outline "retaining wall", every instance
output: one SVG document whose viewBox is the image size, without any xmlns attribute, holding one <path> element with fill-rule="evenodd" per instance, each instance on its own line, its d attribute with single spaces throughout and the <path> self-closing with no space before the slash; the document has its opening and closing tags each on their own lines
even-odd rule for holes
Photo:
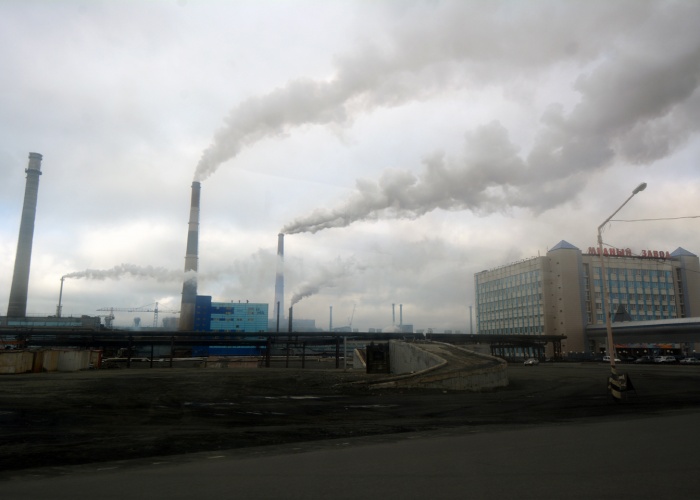
<svg viewBox="0 0 700 500">
<path fill-rule="evenodd" d="M 33 362 L 34 358 L 33 353 L 26 351 L 2 351 L 0 354 L 0 374 L 10 374 L 23 373 L 32 371 Z"/>
<path fill-rule="evenodd" d="M 74 371 L 89 369 L 91 365 L 97 366 L 102 351 L 59 349 L 55 350 L 41 350 L 37 351 L 21 350 L 12 350 L 0 351 L 0 374 L 14 374 L 31 372 Z"/>
<path fill-rule="evenodd" d="M 413 387 L 436 388 L 449 390 L 474 391 L 488 390 L 508 386 L 507 364 L 504 360 L 453 346 L 448 347 L 453 350 L 452 357 L 456 353 L 463 361 L 450 364 L 440 356 L 428 351 L 429 345 L 407 343 L 400 341 L 390 341 L 390 353 L 392 364 L 398 358 L 398 364 L 392 367 L 392 372 L 398 375 L 373 386 L 377 387 Z"/>
</svg>

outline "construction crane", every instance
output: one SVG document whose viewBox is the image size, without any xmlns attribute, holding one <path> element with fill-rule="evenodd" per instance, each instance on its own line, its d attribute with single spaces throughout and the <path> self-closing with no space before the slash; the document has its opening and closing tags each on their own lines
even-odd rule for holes
<svg viewBox="0 0 700 500">
<path fill-rule="evenodd" d="M 132 308 L 102 307 L 104 308 L 97 309 L 97 311 L 108 311 L 111 313 L 104 318 L 110 318 L 110 324 L 114 317 L 113 312 L 153 312 L 154 314 L 153 326 L 155 329 L 158 325 L 158 313 L 161 312 L 179 314 L 180 311 L 159 309 L 157 301 L 153 304 L 149 304 L 144 306 Z"/>
<path fill-rule="evenodd" d="M 357 305 L 353 304 L 353 308 L 351 316 L 349 318 L 349 331 L 352 332 L 352 324 L 354 317 L 356 306 Z"/>
</svg>

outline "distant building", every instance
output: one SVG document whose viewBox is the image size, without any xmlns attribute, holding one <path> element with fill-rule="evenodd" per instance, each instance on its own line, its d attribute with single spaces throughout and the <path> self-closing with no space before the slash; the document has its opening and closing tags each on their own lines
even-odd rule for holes
<svg viewBox="0 0 700 500">
<path fill-rule="evenodd" d="M 266 332 L 268 325 L 268 304 L 258 303 L 212 302 L 211 296 L 203 296 L 197 295 L 195 303 L 194 331 L 215 332 L 232 332 L 253 333 Z"/>
<path fill-rule="evenodd" d="M 38 316 L 34 316 L 18 318 L 2 316 L 0 318 L 0 329 L 16 329 L 20 330 L 45 329 L 95 330 L 96 331 L 100 330 L 102 326 L 100 317 L 83 315 L 79 317 L 74 317 L 70 316 L 66 317 L 47 316 L 43 317 Z"/>
<path fill-rule="evenodd" d="M 600 260 L 596 247 L 589 247 L 586 254 L 566 241 L 561 241 L 544 256 L 534 257 L 475 274 L 477 329 L 480 334 L 564 335 L 568 338 L 562 344 L 562 352 L 599 352 L 606 347 L 586 338 L 586 325 L 605 325 L 606 308 L 603 299 Z M 611 307 L 614 315 L 622 306 L 632 321 L 669 319 L 700 316 L 700 264 L 698 256 L 679 247 L 673 253 L 644 250 L 641 256 L 636 256 L 628 249 L 605 249 L 603 253 Z"/>
</svg>

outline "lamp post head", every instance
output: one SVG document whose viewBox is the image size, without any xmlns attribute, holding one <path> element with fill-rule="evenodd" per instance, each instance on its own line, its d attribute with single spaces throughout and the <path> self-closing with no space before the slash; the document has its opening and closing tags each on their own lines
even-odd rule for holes
<svg viewBox="0 0 700 500">
<path fill-rule="evenodd" d="M 646 189 L 648 183 L 644 182 L 635 188 L 635 189 L 632 194 L 635 195 L 640 192 Z"/>
</svg>

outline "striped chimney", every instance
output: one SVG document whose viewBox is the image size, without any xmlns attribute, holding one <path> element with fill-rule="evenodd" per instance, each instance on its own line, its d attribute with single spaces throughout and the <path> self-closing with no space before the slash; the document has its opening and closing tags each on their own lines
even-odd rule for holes
<svg viewBox="0 0 700 500">
<path fill-rule="evenodd" d="M 189 218 L 187 244 L 184 269 L 185 273 L 185 278 L 183 284 L 179 329 L 181 331 L 192 331 L 194 327 L 195 305 L 197 293 L 198 247 L 199 217 L 201 183 L 195 180 L 192 185 L 190 217 Z"/>
</svg>

